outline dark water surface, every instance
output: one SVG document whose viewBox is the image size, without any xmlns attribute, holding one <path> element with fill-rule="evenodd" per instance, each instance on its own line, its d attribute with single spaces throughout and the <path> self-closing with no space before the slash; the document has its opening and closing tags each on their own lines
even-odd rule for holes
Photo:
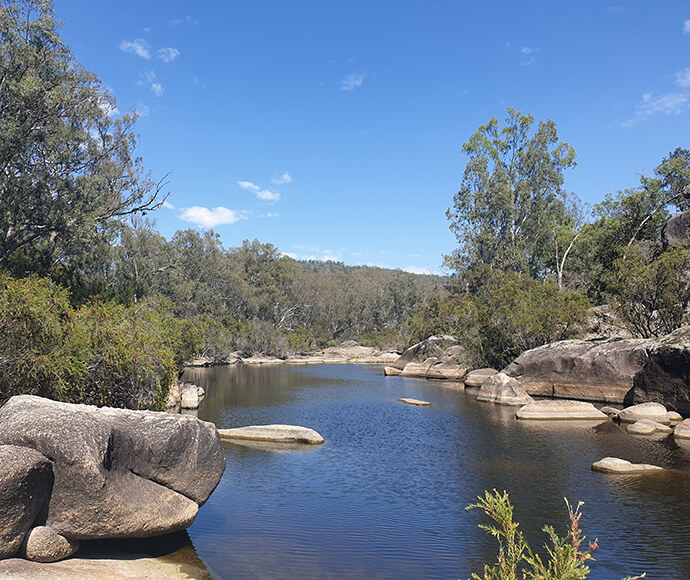
<svg viewBox="0 0 690 580">
<path fill-rule="evenodd" d="M 485 520 L 480 512 L 464 510 L 486 489 L 508 490 L 523 531 L 535 548 L 545 542 L 542 526 L 549 522 L 564 534 L 567 518 L 564 496 L 574 504 L 585 500 L 581 525 L 589 539 L 600 539 L 590 578 L 606 580 L 646 572 L 649 579 L 690 579 L 690 452 L 677 447 L 671 438 L 661 441 L 636 438 L 615 428 L 596 432 L 590 424 L 517 422 L 513 409 L 475 401 L 476 392 L 447 387 L 444 383 L 382 376 L 382 369 L 351 365 L 323 365 L 311 367 L 221 367 L 188 371 L 184 377 L 207 390 L 198 415 L 222 428 L 281 422 L 311 427 L 323 435 L 327 443 L 309 450 L 284 452 L 226 442 L 227 469 L 220 484 L 188 531 L 195 548 L 215 578 L 316 578 L 465 579 L 497 556 L 494 540 L 476 526 Z M 591 472 L 591 463 L 608 455 L 643 463 L 652 463 L 677 470 L 663 475 L 615 476 Z M 394 401 L 399 397 L 413 397 L 433 402 L 432 407 L 413 407 Z"/>
</svg>

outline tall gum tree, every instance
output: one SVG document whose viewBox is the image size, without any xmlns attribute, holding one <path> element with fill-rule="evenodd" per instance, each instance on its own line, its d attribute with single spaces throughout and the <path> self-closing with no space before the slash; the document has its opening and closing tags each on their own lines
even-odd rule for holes
<svg viewBox="0 0 690 580">
<path fill-rule="evenodd" d="M 539 279 L 557 270 L 558 254 L 554 255 L 554 232 L 573 222 L 563 189 L 563 171 L 576 165 L 574 149 L 568 144 L 559 140 L 555 122 L 550 120 L 536 124 L 534 117 L 509 108 L 503 126 L 495 117 L 479 128 L 462 147 L 462 151 L 468 158 L 460 189 L 454 196 L 453 205 L 446 213 L 459 244 L 458 249 L 445 260 L 451 268 L 459 272 L 478 266 L 486 265 L 503 270 L 525 273 Z"/>
<path fill-rule="evenodd" d="M 162 204 L 162 181 L 155 181 L 144 168 L 141 158 L 134 157 L 137 137 L 132 130 L 137 117 L 132 112 L 116 119 L 117 108 L 114 100 L 98 79 L 76 63 L 70 50 L 59 38 L 51 0 L 3 0 L 0 4 L 0 265 L 4 265 L 17 250 L 28 252 L 40 247 L 42 255 L 54 262 L 67 260 L 104 232 L 110 220 L 157 207 Z"/>
</svg>

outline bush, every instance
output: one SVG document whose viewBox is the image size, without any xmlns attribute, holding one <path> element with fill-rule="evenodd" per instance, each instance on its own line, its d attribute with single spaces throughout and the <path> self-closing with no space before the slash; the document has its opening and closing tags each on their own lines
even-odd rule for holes
<svg viewBox="0 0 690 580">
<path fill-rule="evenodd" d="M 565 498 L 570 523 L 565 536 L 559 536 L 551 525 L 544 526 L 543 531 L 549 536 L 550 544 L 545 546 L 547 557 L 545 561 L 529 546 L 519 528 L 519 523 L 513 520 L 513 507 L 506 492 L 500 493 L 495 489 L 491 492 L 485 491 L 484 496 L 479 496 L 476 504 L 469 505 L 466 509 L 482 509 L 498 526 L 480 524 L 480 528 L 496 538 L 499 544 L 499 551 L 496 564 L 492 566 L 485 564 L 482 576 L 472 573 L 473 580 L 517 580 L 520 574 L 523 580 L 581 580 L 587 577 L 590 572 L 587 562 L 594 559 L 591 554 L 598 547 L 597 539 L 585 548 L 581 547 L 585 538 L 579 526 L 583 502 L 579 502 L 574 510 Z M 628 577 L 623 580 L 638 580 L 645 577 L 645 573 L 634 578 Z"/>
<path fill-rule="evenodd" d="M 201 342 L 201 333 L 195 321 L 176 320 L 160 303 L 147 302 L 125 306 L 92 299 L 76 310 L 70 305 L 68 292 L 47 279 L 35 277 L 15 280 L 6 275 L 0 276 L 0 404 L 15 394 L 33 394 L 61 401 L 132 408 L 163 409 L 170 386 L 185 360 L 197 351 Z"/>
</svg>

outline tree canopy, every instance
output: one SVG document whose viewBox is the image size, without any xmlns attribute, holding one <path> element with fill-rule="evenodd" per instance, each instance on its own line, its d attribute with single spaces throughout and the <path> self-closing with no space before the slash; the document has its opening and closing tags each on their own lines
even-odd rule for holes
<svg viewBox="0 0 690 580">
<path fill-rule="evenodd" d="M 559 140 L 556 125 L 553 121 L 539 122 L 536 126 L 534 117 L 509 108 L 503 126 L 495 117 L 479 128 L 462 147 L 462 151 L 468 158 L 460 189 L 454 196 L 453 205 L 446 213 L 459 244 L 458 249 L 446 259 L 451 268 L 457 271 L 479 265 L 484 265 L 540 277 L 555 270 L 554 245 L 554 232 L 557 227 L 572 222 L 562 185 L 564 171 L 575 165 L 575 152 L 571 146 Z"/>
<path fill-rule="evenodd" d="M 142 160 L 134 155 L 137 139 L 133 131 L 136 115 L 130 112 L 117 119 L 115 101 L 99 79 L 76 63 L 70 50 L 60 39 L 51 2 L 47 0 L 3 0 L 0 7 L 0 264 L 5 264 L 19 250 L 36 252 L 48 268 L 77 254 L 107 231 L 111 219 L 160 206 L 162 182 L 154 180 L 144 168 Z"/>
</svg>

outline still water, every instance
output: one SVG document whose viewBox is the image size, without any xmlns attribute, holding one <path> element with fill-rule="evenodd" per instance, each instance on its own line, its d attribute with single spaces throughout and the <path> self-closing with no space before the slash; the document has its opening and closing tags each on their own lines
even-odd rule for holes
<svg viewBox="0 0 690 580">
<path fill-rule="evenodd" d="M 311 367 L 220 367 L 187 371 L 185 378 L 207 390 L 197 416 L 222 428 L 271 423 L 294 424 L 313 428 L 325 437 L 326 444 L 300 451 L 224 443 L 228 467 L 219 485 L 188 531 L 197 552 L 215 578 L 316 578 L 465 579 L 497 556 L 494 540 L 476 526 L 485 521 L 479 511 L 464 510 L 484 489 L 508 490 L 523 531 L 534 547 L 544 543 L 543 524 L 552 523 L 564 534 L 567 518 L 564 496 L 574 503 L 585 501 L 581 526 L 589 539 L 600 539 L 590 578 L 606 580 L 646 572 L 649 579 L 690 579 L 690 452 L 676 446 L 672 439 L 652 441 L 628 435 L 615 428 L 596 431 L 588 424 L 539 423 L 516 421 L 513 409 L 475 401 L 475 392 L 439 382 L 383 376 L 380 368 L 350 365 L 323 365 Z M 591 463 L 606 456 L 675 468 L 671 473 L 643 476 L 615 476 L 591 472 Z M 413 407 L 394 401 L 401 396 L 432 401 L 432 407 Z"/>
</svg>

